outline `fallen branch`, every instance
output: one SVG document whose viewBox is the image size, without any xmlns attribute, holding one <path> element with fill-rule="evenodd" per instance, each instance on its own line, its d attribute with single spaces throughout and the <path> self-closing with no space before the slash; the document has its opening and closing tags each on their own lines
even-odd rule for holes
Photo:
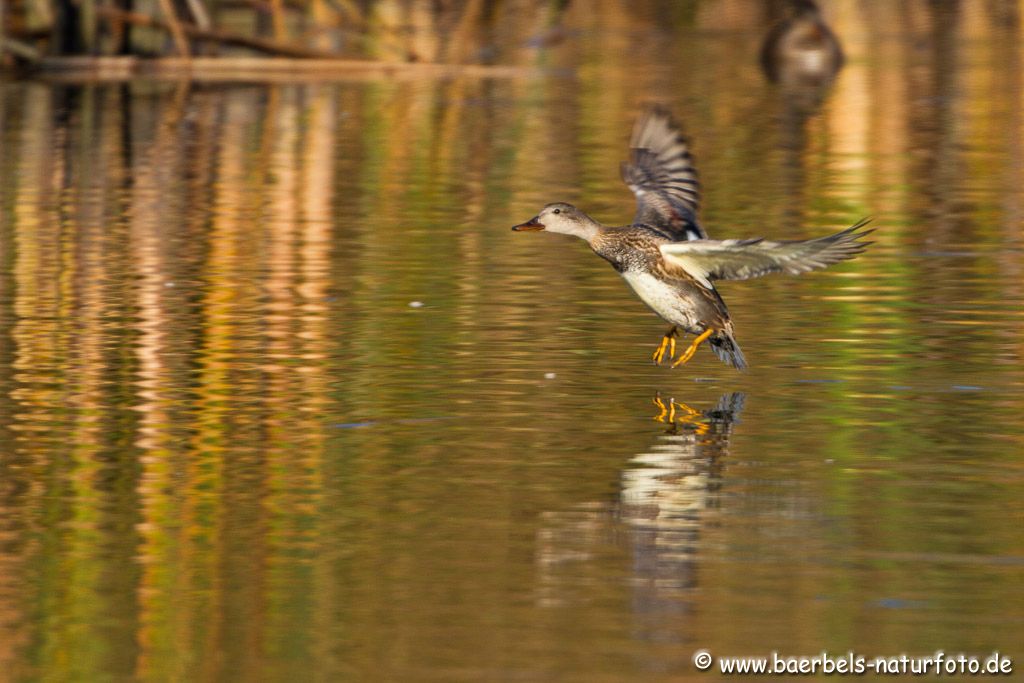
<svg viewBox="0 0 1024 683">
<path fill-rule="evenodd" d="M 194 56 L 188 59 L 177 57 L 146 58 L 130 56 L 88 57 L 78 56 L 44 57 L 39 64 L 40 74 L 49 82 L 125 81 L 140 77 L 178 81 L 185 77 L 200 82 L 331 82 L 386 78 L 400 80 L 415 80 L 429 78 L 467 77 L 512 79 L 533 77 L 542 72 L 533 67 L 457 64 L 389 62 L 343 59 L 316 59 L 255 56 L 226 56 L 212 57 Z"/>
<path fill-rule="evenodd" d="M 337 57 L 333 53 L 295 46 L 267 39 L 249 37 L 214 29 L 203 29 L 190 23 L 178 22 L 177 27 L 186 35 L 195 39 L 242 47 L 268 54 L 309 59 L 329 59 Z M 107 6 L 96 7 L 97 14 L 106 18 L 119 20 L 133 25 L 151 27 L 172 31 L 171 27 L 168 23 L 145 14 L 131 12 Z"/>
</svg>

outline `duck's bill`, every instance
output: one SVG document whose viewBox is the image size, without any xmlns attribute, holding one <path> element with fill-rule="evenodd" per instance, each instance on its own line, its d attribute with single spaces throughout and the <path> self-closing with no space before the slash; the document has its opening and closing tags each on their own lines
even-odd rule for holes
<svg viewBox="0 0 1024 683">
<path fill-rule="evenodd" d="M 545 229 L 545 226 L 539 221 L 539 217 L 535 216 L 535 217 L 524 223 L 517 225 L 512 228 L 513 231 L 540 231 Z"/>
</svg>

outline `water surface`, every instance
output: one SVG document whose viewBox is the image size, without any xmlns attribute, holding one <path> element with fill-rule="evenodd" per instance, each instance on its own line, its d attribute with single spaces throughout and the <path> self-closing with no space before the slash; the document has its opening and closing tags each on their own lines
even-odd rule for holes
<svg viewBox="0 0 1024 683">
<path fill-rule="evenodd" d="M 1024 502 L 1024 251 L 1021 239 L 1024 164 L 1020 32 L 975 2 L 950 16 L 919 2 L 895 18 L 889 3 L 838 3 L 835 19 L 850 61 L 821 102 L 794 100 L 768 86 L 755 65 L 761 25 L 709 26 L 699 13 L 669 32 L 638 15 L 624 28 L 597 25 L 538 56 L 532 77 L 390 79 L 314 84 L 0 84 L 0 664 L 12 680 L 707 680 L 689 662 L 697 647 L 719 654 L 914 653 L 1003 651 L 1024 661 Z M 652 98 L 667 102 L 690 131 L 705 187 L 704 222 L 714 237 L 811 237 L 873 215 L 877 243 L 855 262 L 801 278 L 778 277 L 721 286 L 752 369 L 739 375 L 703 349 L 685 369 L 653 368 L 648 359 L 665 328 L 583 244 L 555 236 L 509 232 L 548 201 L 572 201 L 609 224 L 629 220 L 633 200 L 616 176 L 632 120 Z"/>
</svg>

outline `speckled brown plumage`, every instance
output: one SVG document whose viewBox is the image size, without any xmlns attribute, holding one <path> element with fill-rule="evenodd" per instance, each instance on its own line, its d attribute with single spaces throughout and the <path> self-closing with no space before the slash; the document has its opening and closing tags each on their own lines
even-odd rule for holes
<svg viewBox="0 0 1024 683">
<path fill-rule="evenodd" d="M 716 330 L 708 340 L 723 359 L 739 369 L 746 368 L 745 360 L 733 336 L 733 328 L 725 302 L 714 287 L 706 287 L 684 269 L 665 260 L 660 246 L 674 243 L 657 232 L 643 225 L 602 229 L 590 243 L 593 251 L 606 260 L 623 276 L 644 302 L 670 324 L 697 336 L 709 328 Z M 659 285 L 666 287 L 664 296 L 659 296 Z M 654 278 L 649 282 L 644 276 Z"/>
</svg>

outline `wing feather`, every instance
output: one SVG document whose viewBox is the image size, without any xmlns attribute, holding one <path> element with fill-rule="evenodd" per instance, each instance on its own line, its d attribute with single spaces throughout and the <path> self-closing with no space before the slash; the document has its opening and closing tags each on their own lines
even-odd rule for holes
<svg viewBox="0 0 1024 683">
<path fill-rule="evenodd" d="M 771 241 L 763 239 L 733 240 L 704 240 L 663 244 L 660 248 L 666 262 L 681 268 L 703 285 L 709 288 L 714 280 L 741 280 L 754 278 L 776 272 L 799 274 L 816 269 L 824 268 L 844 260 L 851 259 L 863 252 L 870 243 L 860 240 L 873 231 L 862 229 L 870 220 L 864 219 L 848 229 L 822 238 L 798 241 Z"/>
<path fill-rule="evenodd" d="M 678 126 L 669 113 L 660 107 L 654 107 L 642 116 L 635 125 L 630 144 L 630 161 L 622 165 L 622 178 L 636 196 L 638 209 L 633 223 L 651 226 L 672 240 L 687 240 L 706 239 L 707 235 L 697 221 L 700 198 L 700 184 L 687 141 L 682 135 Z"/>
</svg>

